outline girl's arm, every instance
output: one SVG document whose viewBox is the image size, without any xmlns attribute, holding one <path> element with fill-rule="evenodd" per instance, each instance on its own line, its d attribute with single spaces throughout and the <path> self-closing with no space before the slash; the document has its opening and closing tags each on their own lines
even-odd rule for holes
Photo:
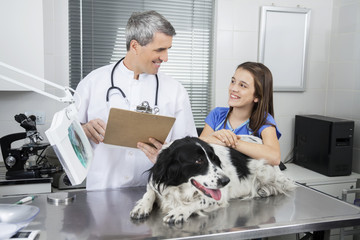
<svg viewBox="0 0 360 240">
<path fill-rule="evenodd" d="M 281 160 L 280 145 L 276 133 L 275 127 L 268 127 L 263 130 L 261 136 L 264 144 L 253 143 L 242 141 L 241 138 L 229 130 L 220 130 L 215 132 L 209 125 L 205 124 L 205 126 L 199 138 L 207 142 L 221 145 L 225 146 L 229 146 L 250 157 L 256 159 L 266 159 L 269 164 L 274 165 L 279 165 Z"/>
<path fill-rule="evenodd" d="M 262 132 L 261 135 L 264 144 L 251 143 L 240 140 L 238 140 L 235 149 L 248 156 L 255 159 L 266 159 L 270 165 L 279 165 L 281 160 L 280 145 L 277 136 L 275 127 L 266 127 Z"/>
</svg>

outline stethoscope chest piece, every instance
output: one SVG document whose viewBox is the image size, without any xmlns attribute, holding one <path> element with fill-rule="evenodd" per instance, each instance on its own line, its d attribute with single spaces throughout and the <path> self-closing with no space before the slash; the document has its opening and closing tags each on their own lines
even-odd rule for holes
<svg viewBox="0 0 360 240">
<path fill-rule="evenodd" d="M 153 114 L 158 115 L 159 113 L 159 109 L 156 105 L 154 108 L 151 108 L 149 102 L 147 101 L 143 101 L 141 104 L 136 107 L 136 112 L 140 112 Z"/>
</svg>

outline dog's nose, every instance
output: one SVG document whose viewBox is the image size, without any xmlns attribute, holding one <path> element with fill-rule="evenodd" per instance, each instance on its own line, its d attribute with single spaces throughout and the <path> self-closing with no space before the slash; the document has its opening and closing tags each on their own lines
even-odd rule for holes
<svg viewBox="0 0 360 240">
<path fill-rule="evenodd" d="M 219 187 L 223 187 L 227 185 L 230 181 L 230 179 L 226 176 L 224 176 L 218 179 L 218 183 L 217 183 Z"/>
</svg>

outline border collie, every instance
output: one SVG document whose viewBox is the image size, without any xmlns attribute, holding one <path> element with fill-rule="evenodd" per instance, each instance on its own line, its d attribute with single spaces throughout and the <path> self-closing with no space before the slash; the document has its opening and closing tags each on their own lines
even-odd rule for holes
<svg viewBox="0 0 360 240">
<path fill-rule="evenodd" d="M 203 215 L 201 212 L 209 212 L 228 205 L 229 200 L 235 198 L 240 198 L 245 199 L 257 197 L 267 197 L 272 195 L 283 194 L 296 188 L 296 185 L 281 172 L 278 166 L 272 166 L 266 163 L 266 160 L 259 160 L 251 159 L 245 155 L 234 149 L 213 144 L 209 144 L 195 137 L 187 137 L 175 141 L 163 147 L 154 166 L 149 171 L 149 179 L 146 192 L 142 198 L 138 201 L 133 209 L 130 213 L 130 218 L 140 220 L 148 217 L 152 210 L 155 202 L 166 215 L 163 219 L 164 222 L 170 224 L 176 224 L 184 222 L 193 214 Z M 247 137 L 247 141 L 254 141 L 261 144 L 261 139 L 254 137 Z"/>
</svg>

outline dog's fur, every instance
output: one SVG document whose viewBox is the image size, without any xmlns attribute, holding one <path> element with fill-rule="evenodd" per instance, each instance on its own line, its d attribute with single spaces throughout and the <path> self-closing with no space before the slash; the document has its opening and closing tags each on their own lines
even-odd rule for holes
<svg viewBox="0 0 360 240">
<path fill-rule="evenodd" d="M 294 182 L 289 179 L 280 171 L 279 167 L 267 164 L 265 160 L 259 160 L 251 159 L 245 155 L 231 148 L 213 144 L 208 144 L 198 138 L 191 137 L 187 137 L 175 141 L 162 149 L 155 164 L 149 171 L 149 181 L 147 185 L 147 190 L 142 199 L 139 200 L 133 209 L 130 214 L 131 218 L 136 219 L 144 219 L 151 213 L 155 201 L 163 211 L 168 214 L 162 220 L 167 223 L 180 223 L 187 220 L 192 214 L 196 213 L 201 215 L 202 211 L 208 212 L 219 208 L 227 206 L 229 200 L 235 198 L 243 198 L 266 197 L 273 195 L 281 194 L 291 191 L 295 188 Z M 258 141 L 255 137 L 249 137 L 247 141 Z"/>
</svg>

